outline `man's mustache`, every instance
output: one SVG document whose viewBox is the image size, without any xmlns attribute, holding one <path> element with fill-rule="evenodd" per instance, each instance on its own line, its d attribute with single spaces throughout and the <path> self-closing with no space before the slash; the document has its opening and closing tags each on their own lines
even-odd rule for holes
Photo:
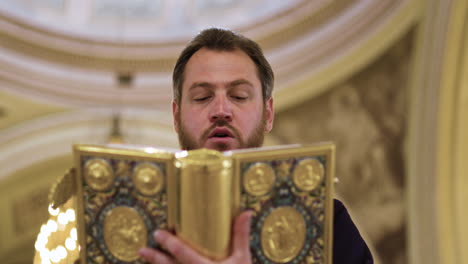
<svg viewBox="0 0 468 264">
<path fill-rule="evenodd" d="M 205 140 L 207 140 L 209 136 L 214 129 L 218 127 L 224 127 L 230 130 L 234 137 L 238 139 L 239 140 L 241 140 L 239 131 L 230 124 L 229 123 L 229 122 L 224 119 L 220 119 L 213 122 L 213 124 L 207 129 L 206 129 L 202 135 L 202 139 Z"/>
</svg>

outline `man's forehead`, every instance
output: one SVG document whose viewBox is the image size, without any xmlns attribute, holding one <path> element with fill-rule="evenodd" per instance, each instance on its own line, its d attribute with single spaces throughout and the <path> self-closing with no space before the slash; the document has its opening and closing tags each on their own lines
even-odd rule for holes
<svg viewBox="0 0 468 264">
<path fill-rule="evenodd" d="M 213 50 L 202 48 L 194 54 L 192 56 L 189 60 L 184 71 L 183 86 L 185 90 L 198 86 L 207 87 L 212 85 L 216 82 L 223 82 L 224 85 L 235 86 L 245 84 L 256 86 L 261 84 L 256 65 L 250 57 L 244 52 L 240 50 L 224 51 Z"/>
<path fill-rule="evenodd" d="M 222 62 L 226 60 L 230 61 L 231 59 L 243 60 L 249 64 L 255 67 L 255 63 L 254 62 L 247 53 L 240 49 L 226 50 L 217 50 L 205 48 L 201 48 L 193 54 L 187 62 L 187 66 L 196 62 L 197 63 Z"/>
</svg>

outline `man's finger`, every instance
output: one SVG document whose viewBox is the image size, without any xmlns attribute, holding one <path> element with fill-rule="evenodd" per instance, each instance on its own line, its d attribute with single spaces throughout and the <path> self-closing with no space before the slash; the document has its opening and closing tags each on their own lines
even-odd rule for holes
<svg viewBox="0 0 468 264">
<path fill-rule="evenodd" d="M 175 264 L 175 261 L 173 260 L 168 256 L 161 252 L 151 248 L 143 248 L 139 250 L 139 255 L 147 261 L 153 264 Z"/>
<path fill-rule="evenodd" d="M 247 255 L 250 259 L 250 237 L 249 239 L 250 231 L 250 224 L 252 216 L 252 211 L 247 211 L 242 213 L 236 218 L 233 229 L 233 254 L 238 254 Z"/>
<path fill-rule="evenodd" d="M 157 243 L 167 250 L 175 259 L 181 263 L 207 263 L 207 259 L 202 256 L 195 251 L 174 235 L 166 231 L 162 230 L 155 231 L 154 237 Z"/>
</svg>

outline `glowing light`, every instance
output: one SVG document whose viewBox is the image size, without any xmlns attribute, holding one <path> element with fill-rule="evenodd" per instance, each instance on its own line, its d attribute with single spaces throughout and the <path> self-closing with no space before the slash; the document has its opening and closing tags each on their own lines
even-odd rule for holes
<svg viewBox="0 0 468 264">
<path fill-rule="evenodd" d="M 180 151 L 182 152 L 178 152 L 175 154 L 176 158 L 184 158 L 188 156 L 188 151 Z"/>
<path fill-rule="evenodd" d="M 58 216 L 58 220 L 59 224 L 64 225 L 66 225 L 68 222 L 68 218 L 66 214 L 64 213 L 60 213 Z"/>
<path fill-rule="evenodd" d="M 59 214 L 60 210 L 59 208 L 53 209 L 51 204 L 50 206 L 49 204 L 48 210 L 51 215 L 56 216 Z"/>
<path fill-rule="evenodd" d="M 152 154 L 156 152 L 156 149 L 152 147 L 145 147 L 144 150 L 146 152 Z"/>
<path fill-rule="evenodd" d="M 57 231 L 57 227 L 58 227 L 56 222 L 53 220 L 49 220 L 47 223 L 47 233 L 51 233 Z"/>
<path fill-rule="evenodd" d="M 50 251 L 44 248 L 44 250 L 43 248 L 40 252 L 40 255 L 42 259 L 46 259 L 49 260 L 51 256 Z"/>
<path fill-rule="evenodd" d="M 35 244 L 36 249 L 38 249 L 39 250 L 44 248 L 45 250 L 45 246 L 48 242 L 48 236 L 46 234 L 40 233 L 37 238 L 37 240 Z"/>
<path fill-rule="evenodd" d="M 56 263 L 60 261 L 61 260 L 60 257 L 59 252 L 55 249 L 51 251 L 50 258 L 51 261 Z"/>
<path fill-rule="evenodd" d="M 70 237 L 74 239 L 76 242 L 77 238 L 77 230 L 76 228 L 72 228 L 70 231 Z"/>
<path fill-rule="evenodd" d="M 75 221 L 75 211 L 72 209 L 68 209 L 66 212 L 67 217 L 69 222 Z"/>
<path fill-rule="evenodd" d="M 39 234 L 37 239 L 40 243 L 45 245 L 46 243 L 47 245 L 48 239 L 48 235 L 43 233 Z"/>
<path fill-rule="evenodd" d="M 61 259 L 65 259 L 67 257 L 67 253 L 66 249 L 62 246 L 58 246 L 56 249 L 56 251 L 60 259 L 61 261 Z"/>
<path fill-rule="evenodd" d="M 35 247 L 36 251 L 40 251 L 39 252 L 45 248 L 45 245 L 43 244 L 38 240 L 35 242 Z"/>
<path fill-rule="evenodd" d="M 72 251 L 76 249 L 76 244 L 75 240 L 71 238 L 67 238 L 65 242 L 65 245 L 68 250 Z"/>
<path fill-rule="evenodd" d="M 40 233 L 45 233 L 47 229 L 46 227 L 47 226 L 43 224 L 40 229 Z"/>
</svg>

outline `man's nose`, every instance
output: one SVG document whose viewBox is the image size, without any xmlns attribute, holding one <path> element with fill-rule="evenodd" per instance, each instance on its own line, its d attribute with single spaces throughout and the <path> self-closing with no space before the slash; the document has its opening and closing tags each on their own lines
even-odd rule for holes
<svg viewBox="0 0 468 264">
<path fill-rule="evenodd" d="M 214 100 L 211 114 L 210 115 L 210 120 L 211 122 L 215 122 L 219 120 L 232 121 L 232 111 L 230 103 L 228 99 L 224 96 L 219 96 Z"/>
</svg>

